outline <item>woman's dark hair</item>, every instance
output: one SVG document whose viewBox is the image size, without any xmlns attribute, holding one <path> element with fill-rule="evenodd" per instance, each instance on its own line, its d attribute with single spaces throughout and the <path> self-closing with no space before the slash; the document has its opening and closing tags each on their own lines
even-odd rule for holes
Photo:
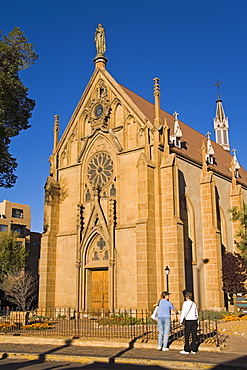
<svg viewBox="0 0 247 370">
<path fill-rule="evenodd" d="M 170 295 L 170 293 L 166 291 L 163 291 L 161 294 L 161 296 L 163 299 L 168 295 Z"/>
<path fill-rule="evenodd" d="M 192 300 L 193 294 L 190 292 L 186 292 L 185 297 L 186 298 L 190 299 L 191 300 Z"/>
</svg>

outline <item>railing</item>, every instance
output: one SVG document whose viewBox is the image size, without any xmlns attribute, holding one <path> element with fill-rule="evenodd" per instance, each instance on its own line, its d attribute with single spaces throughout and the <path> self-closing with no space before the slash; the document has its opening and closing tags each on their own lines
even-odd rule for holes
<svg viewBox="0 0 247 370">
<path fill-rule="evenodd" d="M 150 342 L 157 341 L 158 334 L 157 327 L 157 323 L 151 319 L 151 312 L 146 311 L 126 310 L 121 310 L 110 313 L 105 311 L 95 312 L 90 311 L 84 312 L 77 312 L 71 309 L 40 309 L 33 311 L 25 312 L 9 310 L 0 310 L 0 334 L 7 334 L 29 336 L 45 336 L 100 339 L 124 339 L 129 341 Z M 218 320 L 203 320 L 203 315 L 200 315 L 202 318 L 198 326 L 198 339 L 199 343 L 206 342 L 218 346 L 220 345 L 220 337 L 217 328 Z M 172 314 L 170 338 L 170 342 L 179 341 L 183 341 L 183 326 L 179 324 L 178 316 Z"/>
</svg>

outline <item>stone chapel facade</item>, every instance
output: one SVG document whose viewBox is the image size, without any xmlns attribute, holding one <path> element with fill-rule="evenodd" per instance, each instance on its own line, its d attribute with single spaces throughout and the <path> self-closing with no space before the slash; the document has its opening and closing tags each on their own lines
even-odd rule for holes
<svg viewBox="0 0 247 370">
<path fill-rule="evenodd" d="M 160 95 L 158 79 L 154 79 L 154 105 L 116 82 L 106 69 L 107 60 L 103 54 L 95 57 L 95 70 L 60 140 L 58 140 L 59 122 L 55 115 L 54 134 L 54 146 L 50 159 L 50 172 L 45 186 L 44 229 L 41 247 L 39 308 L 72 308 L 78 311 L 105 309 L 112 311 L 116 309 L 151 309 L 166 286 L 165 266 L 170 267 L 169 286 L 174 304 L 179 310 L 183 302 L 182 290 L 191 290 L 200 309 L 224 307 L 221 274 L 223 246 L 227 251 L 234 251 L 234 237 L 237 225 L 230 221 L 227 209 L 247 201 L 247 172 L 239 165 L 235 152 L 232 157 L 229 150 L 228 125 L 221 99 L 217 100 L 216 117 L 214 121 L 217 142 L 210 141 L 210 133 L 207 138 L 179 120 L 176 112 L 171 115 L 160 109 Z"/>
</svg>

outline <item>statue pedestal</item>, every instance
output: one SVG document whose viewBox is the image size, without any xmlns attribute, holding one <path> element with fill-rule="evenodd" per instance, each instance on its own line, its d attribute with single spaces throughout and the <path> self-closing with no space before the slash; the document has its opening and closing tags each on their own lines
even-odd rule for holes
<svg viewBox="0 0 247 370">
<path fill-rule="evenodd" d="M 108 60 L 106 57 L 97 55 L 94 59 L 93 61 L 94 61 L 96 68 L 103 69 L 105 69 L 106 65 L 106 64 Z"/>
</svg>

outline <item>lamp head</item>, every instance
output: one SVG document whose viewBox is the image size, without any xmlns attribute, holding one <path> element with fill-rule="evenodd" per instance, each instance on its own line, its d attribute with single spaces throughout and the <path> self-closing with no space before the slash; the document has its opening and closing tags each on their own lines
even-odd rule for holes
<svg viewBox="0 0 247 370">
<path fill-rule="evenodd" d="M 167 266 L 166 265 L 165 271 L 166 275 L 169 275 L 170 271 L 169 267 Z"/>
</svg>

